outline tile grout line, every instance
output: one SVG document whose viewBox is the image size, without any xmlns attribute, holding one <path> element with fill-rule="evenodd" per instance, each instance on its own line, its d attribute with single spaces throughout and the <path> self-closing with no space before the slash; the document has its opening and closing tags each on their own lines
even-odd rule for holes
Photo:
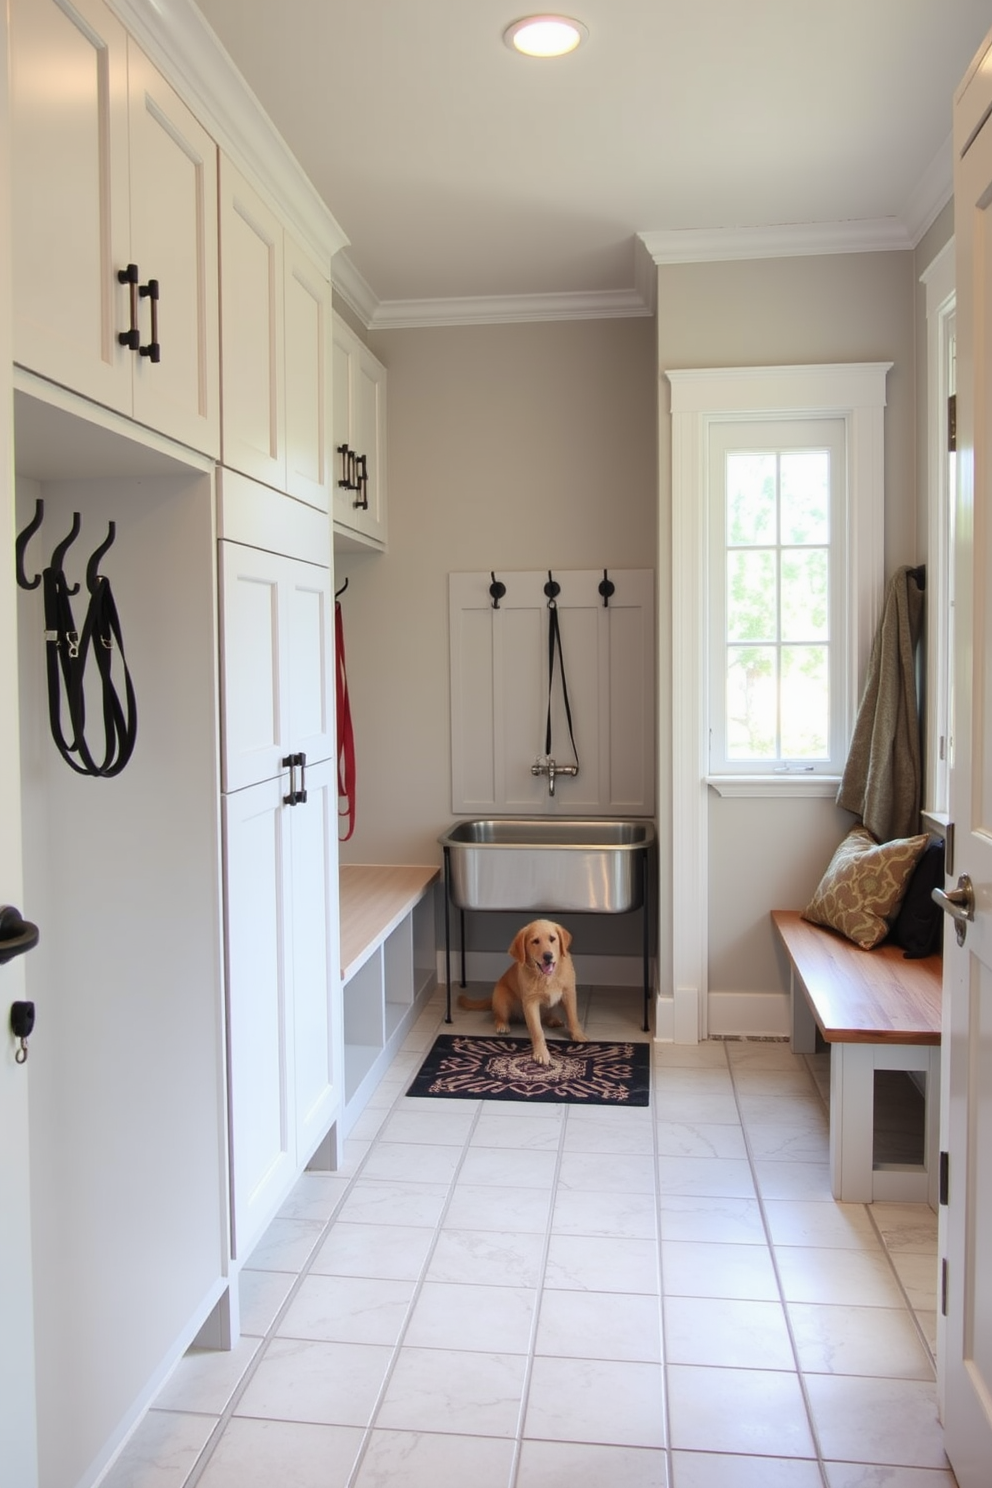
<svg viewBox="0 0 992 1488">
<path fill-rule="evenodd" d="M 662 1247 L 663 1238 L 661 1202 L 659 1120 L 656 1098 L 657 1088 L 656 1081 L 660 1085 L 662 1065 L 654 1063 L 653 1036 L 649 1044 L 649 1104 L 651 1114 L 657 1290 L 658 1288 L 657 1308 L 658 1312 L 662 1424 L 664 1437 L 665 1483 L 670 1488 L 674 1486 L 674 1466 L 668 1370 L 665 1288 Z"/>
<path fill-rule="evenodd" d="M 550 1190 L 548 1212 L 540 1262 L 540 1269 L 528 1346 L 508 1482 L 511 1488 L 516 1484 L 520 1469 L 526 1419 L 536 1354 L 536 1344 L 546 1287 L 547 1268 L 554 1225 L 554 1215 L 568 1123 L 568 1108 L 566 1103 L 562 1115 L 555 1166 Z"/>
<path fill-rule="evenodd" d="M 792 1321 L 781 1277 L 775 1244 L 773 1240 L 764 1199 L 758 1179 L 756 1163 L 741 1104 L 733 1062 L 727 1053 L 727 1057 L 732 1087 L 740 1121 L 742 1134 L 753 1186 L 779 1295 L 779 1300 L 795 1364 L 795 1372 L 804 1404 L 811 1437 L 816 1453 L 816 1461 L 823 1488 L 830 1488 L 822 1445 L 812 1409 L 810 1397 L 801 1363 Z M 812 1083 L 817 1085 L 807 1065 L 806 1072 Z"/>
<path fill-rule="evenodd" d="M 310 1274 L 317 1255 L 328 1237 L 344 1203 L 363 1174 L 381 1130 L 403 1092 L 401 1091 L 390 1105 L 374 1137 L 369 1141 L 367 1149 L 357 1163 L 354 1171 L 313 1243 L 284 1299 L 265 1332 L 258 1340 L 258 1347 L 237 1383 L 183 1483 L 182 1488 L 195 1488 L 213 1455 L 243 1396 L 258 1370 L 283 1320 L 296 1298 L 304 1281 Z M 355 1463 L 356 1467 L 364 1456 L 371 1425 L 371 1419 Z M 439 1220 L 425 1266 L 436 1245 L 440 1224 Z M 410 1304 L 411 1310 L 422 1283 L 421 1278 Z M 386 1381 L 392 1374 L 393 1360 L 387 1370 Z M 373 1419 L 379 1405 L 378 1395 L 373 1410 Z M 409 1319 L 409 1311 L 404 1323 L 404 1332 Z M 480 1111 L 474 1115 L 477 1122 Z"/>
</svg>

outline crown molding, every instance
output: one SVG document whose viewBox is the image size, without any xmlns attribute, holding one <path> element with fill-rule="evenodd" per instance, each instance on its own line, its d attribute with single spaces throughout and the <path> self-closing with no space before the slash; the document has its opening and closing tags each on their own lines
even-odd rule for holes
<svg viewBox="0 0 992 1488">
<path fill-rule="evenodd" d="M 374 311 L 369 326 L 371 330 L 388 329 L 587 319 L 627 318 L 650 316 L 653 312 L 639 291 L 633 288 L 610 291 L 443 298 L 419 300 L 380 301 Z"/>
<path fill-rule="evenodd" d="M 348 239 L 196 5 L 190 0 L 109 0 L 123 25 L 189 106 L 217 144 L 268 198 L 270 205 L 330 274 L 331 257 L 348 243 Z"/>
<path fill-rule="evenodd" d="M 664 230 L 639 234 L 655 265 L 823 255 L 860 252 L 906 250 L 914 246 L 906 225 L 897 217 L 859 221 L 734 228 Z"/>
<path fill-rule="evenodd" d="M 953 135 L 949 132 L 945 140 L 909 198 L 903 213 L 903 218 L 910 233 L 913 248 L 917 246 L 940 212 L 953 197 Z"/>
<path fill-rule="evenodd" d="M 357 317 L 366 330 L 371 328 L 379 302 L 370 285 L 354 266 L 346 252 L 339 252 L 334 257 L 331 269 L 332 286 L 335 297 L 339 297 Z"/>
</svg>

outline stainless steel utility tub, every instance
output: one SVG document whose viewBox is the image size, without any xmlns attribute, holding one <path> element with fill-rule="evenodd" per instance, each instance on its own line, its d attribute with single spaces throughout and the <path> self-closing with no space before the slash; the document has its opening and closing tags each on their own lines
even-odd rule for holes
<svg viewBox="0 0 992 1488">
<path fill-rule="evenodd" d="M 560 911 L 620 914 L 640 908 L 644 899 L 645 852 L 654 841 L 654 826 L 643 820 L 584 820 L 536 818 L 471 820 L 456 823 L 438 839 L 445 851 L 451 901 L 458 909 Z"/>
</svg>

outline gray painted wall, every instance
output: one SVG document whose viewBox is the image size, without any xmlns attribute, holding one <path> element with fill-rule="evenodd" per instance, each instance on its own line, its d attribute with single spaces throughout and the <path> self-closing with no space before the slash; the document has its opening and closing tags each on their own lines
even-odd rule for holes
<svg viewBox="0 0 992 1488">
<path fill-rule="evenodd" d="M 667 368 L 839 361 L 892 361 L 886 415 L 886 571 L 925 559 L 925 315 L 919 275 L 953 231 L 949 206 L 914 253 L 882 253 L 662 267 L 658 272 L 658 318 L 405 330 L 368 335 L 369 344 L 388 368 L 389 551 L 386 555 L 338 554 L 336 586 L 350 578 L 344 604 L 345 634 L 358 760 L 358 804 L 355 836 L 341 848 L 343 862 L 441 861 L 435 838 L 451 819 L 449 779 L 447 573 L 467 569 L 657 565 L 659 620 L 659 837 L 662 845 L 659 930 L 661 986 L 667 988 L 669 854 L 670 618 L 667 602 L 671 492 Z M 711 800 L 710 990 L 743 993 L 785 989 L 768 922 L 769 909 L 804 903 L 851 818 L 828 801 Z M 628 923 L 587 920 L 580 931 L 585 949 L 606 951 L 626 945 Z M 470 946 L 505 949 L 507 918 L 486 916 L 469 925 Z"/>
</svg>

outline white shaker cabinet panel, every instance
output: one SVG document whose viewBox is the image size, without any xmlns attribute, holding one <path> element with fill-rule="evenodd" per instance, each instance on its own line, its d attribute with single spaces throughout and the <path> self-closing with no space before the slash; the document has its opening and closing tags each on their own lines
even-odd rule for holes
<svg viewBox="0 0 992 1488">
<path fill-rule="evenodd" d="M 286 492 L 327 513 L 333 468 L 330 342 L 331 308 L 331 285 L 324 274 L 287 233 L 284 239 L 285 284 L 284 295 L 285 330 L 286 448 Z"/>
<path fill-rule="evenodd" d="M 287 1043 L 287 1003 L 290 992 L 286 961 L 289 952 L 286 895 L 289 820 L 283 801 L 285 779 L 277 778 L 224 798 L 224 832 L 226 867 L 226 931 L 228 988 L 229 1090 L 232 1163 L 234 1254 L 243 1258 L 295 1177 L 295 1145 L 291 1130 L 290 1050 Z"/>
<path fill-rule="evenodd" d="M 333 513 L 335 534 L 358 546 L 384 550 L 387 536 L 386 499 L 386 369 L 339 315 L 333 317 L 333 420 L 334 480 Z"/>
<path fill-rule="evenodd" d="M 127 39 L 123 27 L 100 0 L 79 0 L 71 10 L 49 0 L 11 0 L 10 15 L 11 141 L 15 361 L 124 413 L 131 411 L 131 353 L 117 343 L 117 331 L 127 328 L 128 291 L 117 282 L 117 271 L 129 262 Z"/>
<path fill-rule="evenodd" d="M 654 574 L 652 570 L 555 570 L 558 595 L 546 595 L 547 571 L 449 574 L 449 613 L 452 778 L 452 809 L 456 815 L 507 814 L 578 816 L 651 816 L 655 808 Z M 577 775 L 557 775 L 552 795 L 545 761 L 549 702 L 549 599 L 556 604 L 562 653 L 555 652 L 554 684 L 551 693 L 552 756 L 558 767 L 574 765 L 573 732 L 580 766 Z M 570 733 L 561 673 L 563 657 L 572 728 Z M 506 588 L 495 605 L 491 588 L 496 580 Z"/>
<path fill-rule="evenodd" d="M 307 767 L 300 777 L 305 781 L 306 801 L 289 810 L 291 892 L 287 917 L 292 981 L 293 1113 L 298 1155 L 308 1156 L 324 1136 L 343 1096 L 343 1030 L 339 1011 L 340 1000 L 329 992 L 338 983 L 337 870 L 335 844 L 337 831 L 336 770 L 332 759 Z"/>
<path fill-rule="evenodd" d="M 265 201 L 227 159 L 221 159 L 221 300 L 223 464 L 328 513 L 330 506 L 330 486 L 332 477 L 330 332 L 331 290 L 328 275 L 297 243 Z"/>
<path fill-rule="evenodd" d="M 226 872 L 226 925 L 229 1043 L 229 1090 L 232 1167 L 232 1220 L 235 1259 L 243 1262 L 310 1157 L 338 1117 L 343 1100 L 343 1033 L 340 1009 L 336 901 L 336 789 L 332 760 L 290 776 L 289 772 L 223 797 Z M 306 799 L 289 800 L 294 782 Z"/>
<path fill-rule="evenodd" d="M 15 362 L 214 458 L 220 450 L 216 144 L 132 40 L 102 1 L 14 0 L 11 7 L 11 139 Z"/>
<path fill-rule="evenodd" d="M 279 774 L 288 755 L 302 751 L 313 765 L 334 755 L 331 635 L 332 598 L 329 569 L 237 543 L 220 542 L 223 728 L 223 790 L 232 791 Z"/>
<path fill-rule="evenodd" d="M 132 353 L 134 418 L 216 458 L 220 452 L 220 396 L 218 296 L 217 148 L 195 117 L 133 44 L 129 48 L 130 149 L 131 153 L 131 253 L 143 276 L 154 275 L 159 285 L 156 322 L 160 361 Z M 142 299 L 142 345 L 152 342 L 151 298 Z"/>
<path fill-rule="evenodd" d="M 222 447 L 224 464 L 280 490 L 285 485 L 285 427 L 283 281 L 283 230 L 278 218 L 227 159 L 222 157 L 220 203 L 222 394 Z"/>
</svg>

